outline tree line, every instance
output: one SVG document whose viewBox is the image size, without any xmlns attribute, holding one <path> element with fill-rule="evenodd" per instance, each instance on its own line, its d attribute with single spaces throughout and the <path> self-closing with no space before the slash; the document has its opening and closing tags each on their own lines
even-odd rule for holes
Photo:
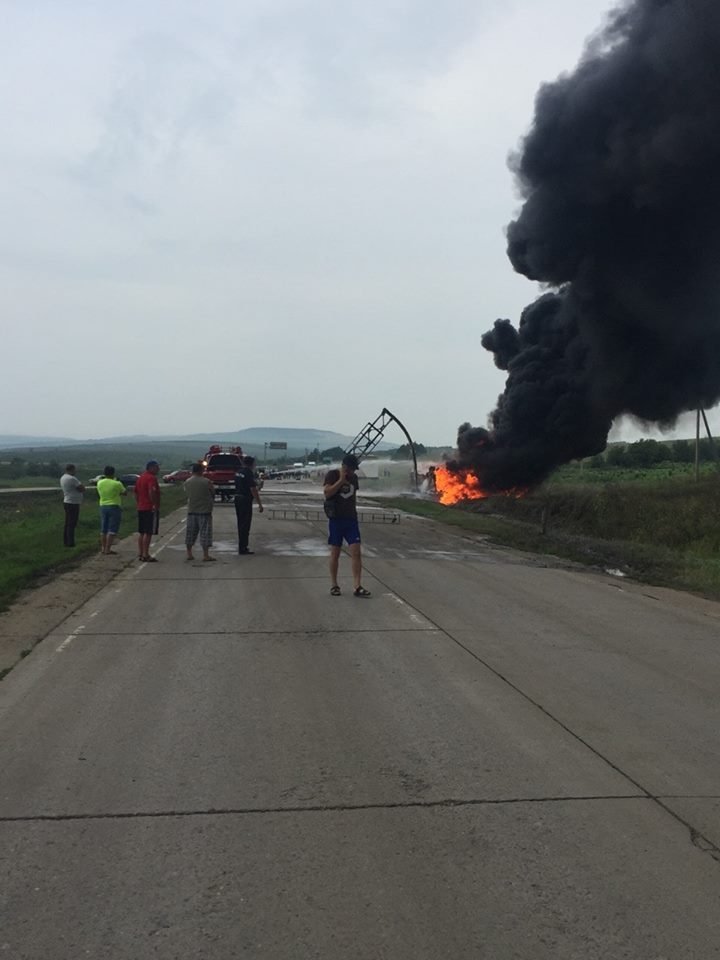
<svg viewBox="0 0 720 960">
<path fill-rule="evenodd" d="M 19 457 L 14 457 L 9 461 L 0 463 L 0 479 L 18 479 L 25 476 L 59 478 L 62 474 L 64 469 L 55 458 L 48 461 L 34 460 L 29 460 Z"/>
<path fill-rule="evenodd" d="M 603 453 L 590 458 L 586 463 L 592 468 L 618 467 L 645 468 L 662 463 L 695 463 L 695 442 L 688 440 L 678 440 L 671 442 L 661 442 L 654 439 L 642 439 L 629 445 L 613 444 Z M 709 438 L 702 438 L 699 443 L 699 462 L 710 462 L 719 459 L 715 442 Z"/>
</svg>

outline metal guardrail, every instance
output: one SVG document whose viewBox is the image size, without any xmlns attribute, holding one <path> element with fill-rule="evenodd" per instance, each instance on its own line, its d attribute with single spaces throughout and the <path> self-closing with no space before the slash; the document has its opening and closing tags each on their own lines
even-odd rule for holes
<svg viewBox="0 0 720 960">
<path fill-rule="evenodd" d="M 264 514 L 272 519 L 316 521 L 326 521 L 327 517 L 322 509 L 307 509 L 266 507 Z M 359 522 L 366 523 L 395 524 L 400 522 L 400 514 L 387 511 L 377 512 L 360 510 L 358 514 Z"/>
</svg>

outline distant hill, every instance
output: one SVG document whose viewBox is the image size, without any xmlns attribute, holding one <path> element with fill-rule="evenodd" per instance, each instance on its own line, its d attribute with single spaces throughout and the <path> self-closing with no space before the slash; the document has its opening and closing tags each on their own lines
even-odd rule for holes
<svg viewBox="0 0 720 960">
<path fill-rule="evenodd" d="M 12 449 L 19 446 L 23 448 L 30 447 L 68 445 L 80 443 L 77 439 L 62 437 L 52 437 L 24 435 L 0 435 L 0 449 Z"/>
<path fill-rule="evenodd" d="M 192 446 L 190 456 L 203 454 L 212 443 L 240 445 L 250 453 L 257 455 L 264 453 L 265 445 L 274 442 L 286 442 L 288 456 L 300 456 L 316 448 L 322 450 L 334 447 L 347 447 L 355 437 L 326 430 L 307 428 L 253 427 L 231 432 L 202 433 L 179 435 L 128 435 L 80 440 L 72 438 L 0 435 L 0 449 L 6 450 L 42 447 L 53 448 L 71 447 L 75 450 L 84 447 L 110 446 L 115 447 L 139 447 L 150 450 L 157 444 Z M 377 449 L 384 451 L 396 449 L 398 445 L 382 440 Z"/>
</svg>

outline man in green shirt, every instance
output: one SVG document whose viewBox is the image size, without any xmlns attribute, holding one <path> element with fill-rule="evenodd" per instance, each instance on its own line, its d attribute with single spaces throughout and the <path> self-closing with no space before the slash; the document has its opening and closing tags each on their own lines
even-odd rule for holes
<svg viewBox="0 0 720 960">
<path fill-rule="evenodd" d="M 121 498 L 127 494 L 126 488 L 119 480 L 115 479 L 115 468 L 107 465 L 104 470 L 104 476 L 97 482 L 97 488 L 100 508 L 101 528 L 101 552 L 105 555 L 118 553 L 112 549 L 113 540 L 118 534 L 122 515 Z"/>
</svg>

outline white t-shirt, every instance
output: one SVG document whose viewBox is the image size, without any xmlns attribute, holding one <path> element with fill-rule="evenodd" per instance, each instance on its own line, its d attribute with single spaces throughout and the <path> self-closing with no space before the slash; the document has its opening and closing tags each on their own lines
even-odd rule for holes
<svg viewBox="0 0 720 960">
<path fill-rule="evenodd" d="M 60 479 L 60 483 L 64 496 L 64 503 L 79 504 L 83 502 L 83 494 L 77 489 L 81 484 L 80 480 L 75 476 L 66 472 Z"/>
</svg>

